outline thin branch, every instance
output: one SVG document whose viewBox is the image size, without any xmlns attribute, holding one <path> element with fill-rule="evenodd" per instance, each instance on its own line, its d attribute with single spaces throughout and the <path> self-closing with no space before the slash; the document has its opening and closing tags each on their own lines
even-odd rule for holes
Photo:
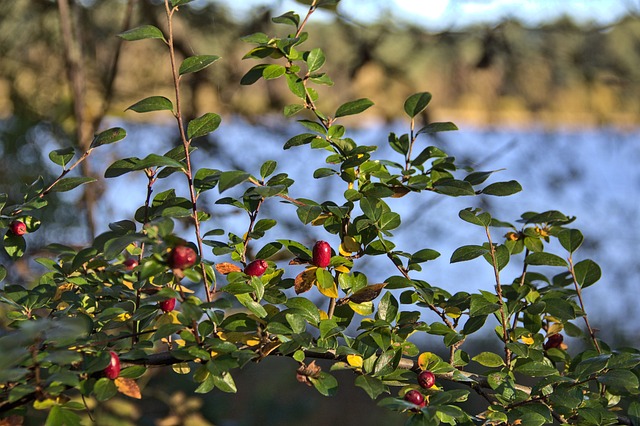
<svg viewBox="0 0 640 426">
<path fill-rule="evenodd" d="M 509 343 L 508 320 L 505 314 L 504 307 L 504 303 L 500 278 L 500 272 L 497 261 L 495 248 L 492 242 L 491 236 L 488 226 L 485 229 L 489 245 L 490 255 L 492 262 L 491 262 L 494 270 L 494 274 L 496 282 L 496 292 L 497 292 L 499 308 L 501 324 L 503 329 L 502 338 L 504 343 L 505 361 L 507 368 L 510 369 L 511 365 L 511 351 L 507 345 Z"/>
<path fill-rule="evenodd" d="M 190 197 L 192 205 L 192 217 L 194 224 L 198 249 L 201 257 L 203 256 L 203 244 L 200 227 L 200 221 L 198 217 L 197 198 L 193 181 L 193 171 L 191 162 L 190 145 L 191 141 L 187 137 L 181 109 L 181 100 L 179 84 L 180 80 L 175 54 L 173 32 L 173 13 L 178 9 L 170 7 L 169 0 L 165 0 L 165 6 L 168 28 L 168 43 L 175 95 L 176 107 L 175 114 L 185 155 L 186 169 L 184 172 L 187 178 Z M 200 264 L 207 302 L 211 302 L 213 298 L 204 262 L 200 262 Z"/>
<path fill-rule="evenodd" d="M 581 308 L 584 314 L 583 318 L 588 331 L 595 348 L 600 355 L 602 353 L 594 331 L 589 322 L 584 303 L 580 286 L 577 281 L 572 256 L 570 255 L 568 259 L 569 265 L 569 270 L 571 275 Z"/>
</svg>

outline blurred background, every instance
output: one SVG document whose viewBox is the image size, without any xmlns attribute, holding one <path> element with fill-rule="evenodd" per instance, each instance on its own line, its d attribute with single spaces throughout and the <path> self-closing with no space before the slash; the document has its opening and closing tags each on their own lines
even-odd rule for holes
<svg viewBox="0 0 640 426">
<path fill-rule="evenodd" d="M 342 0 L 334 10 L 319 10 L 308 23 L 309 47 L 322 47 L 328 60 L 323 69 L 335 82 L 334 88 L 320 87 L 320 110 L 331 111 L 346 101 L 366 96 L 377 104 L 356 121 L 348 122 L 348 135 L 362 145 L 379 145 L 378 159 L 395 155 L 387 147 L 388 132 L 406 133 L 410 129 L 402 111 L 403 101 L 414 92 L 429 91 L 434 97 L 422 121 L 453 121 L 461 129 L 420 143 L 437 145 L 469 167 L 481 170 L 502 170 L 496 180 L 520 180 L 525 191 L 506 199 L 422 197 L 389 201 L 404 219 L 393 240 L 400 249 L 411 252 L 426 246 L 443 254 L 418 276 L 451 292 L 492 288 L 490 270 L 482 260 L 449 265 L 450 254 L 459 245 L 482 243 L 482 233 L 457 218 L 457 212 L 464 207 L 483 207 L 502 220 L 513 222 L 525 211 L 559 210 L 577 218 L 575 224 L 587 238 L 579 256 L 595 259 L 603 268 L 603 280 L 585 292 L 586 308 L 603 338 L 618 345 L 639 345 L 635 291 L 639 274 L 640 213 L 640 1 L 636 0 L 414 0 Z M 53 241 L 82 246 L 107 229 L 107 223 L 130 218 L 145 198 L 146 180 L 142 174 L 104 180 L 104 170 L 116 159 L 166 151 L 175 146 L 177 133 L 169 113 L 137 114 L 124 109 L 145 96 L 161 95 L 173 98 L 166 48 L 158 39 L 122 44 L 116 33 L 145 23 L 167 28 L 162 2 L 149 0 L 0 0 L 0 191 L 18 202 L 22 188 L 42 174 L 48 183 L 61 172 L 48 158 L 49 151 L 73 145 L 82 153 L 95 131 L 121 125 L 129 133 L 124 142 L 100 149 L 78 173 L 100 178 L 97 184 L 54 198 L 43 228 L 28 237 L 30 254 L 41 257 Z M 295 101 L 281 80 L 240 87 L 239 80 L 256 62 L 241 58 L 252 47 L 238 39 L 254 32 L 283 36 L 288 29 L 269 20 L 291 9 L 304 16 L 306 1 L 262 0 L 226 1 L 196 0 L 177 14 L 176 45 L 180 57 L 212 53 L 223 58 L 204 72 L 189 75 L 182 83 L 185 116 L 193 118 L 211 110 L 224 118 L 219 131 L 197 142 L 196 167 L 246 170 L 255 174 L 264 160 L 273 159 L 296 181 L 290 195 L 318 200 L 340 199 L 342 192 L 331 179 L 313 180 L 312 170 L 325 165 L 322 154 L 294 149 L 284 154 L 281 147 L 288 138 L 304 131 L 300 125 L 282 117 L 282 107 Z M 249 425 L 404 424 L 404 416 L 376 408 L 362 390 L 353 388 L 351 376 L 342 374 L 338 396 L 329 400 L 295 381 L 295 362 L 276 358 L 245 369 L 237 375 L 239 394 L 228 395 L 215 391 L 202 398 L 193 395 L 194 383 L 166 369 L 159 369 L 144 382 L 142 403 L 116 398 L 97 413 L 98 424 L 245 426 Z M 264 205 L 264 217 L 275 217 L 282 226 L 266 235 L 269 240 L 286 237 L 310 245 L 318 238 L 331 239 L 319 229 L 304 229 L 293 212 L 275 201 Z M 230 209 L 214 204 L 219 195 L 212 192 L 200 205 L 214 216 L 212 227 L 244 232 L 246 219 Z M 38 273 L 29 257 L 13 265 L 7 282 L 28 284 Z M 394 272 L 373 259 L 358 264 L 372 282 L 380 282 Z M 156 194 L 166 187 L 184 185 L 182 181 L 159 182 Z M 424 340 L 424 347 L 436 352 L 443 342 Z M 504 272 L 507 282 L 519 273 L 516 265 Z M 469 341 L 464 346 L 471 353 L 479 342 Z M 67 27 L 75 43 L 64 38 Z"/>
</svg>

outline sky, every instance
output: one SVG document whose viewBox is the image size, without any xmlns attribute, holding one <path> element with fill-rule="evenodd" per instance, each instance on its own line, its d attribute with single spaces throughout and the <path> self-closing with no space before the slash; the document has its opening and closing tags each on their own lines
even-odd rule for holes
<svg viewBox="0 0 640 426">
<path fill-rule="evenodd" d="M 496 22 L 506 17 L 518 18 L 528 24 L 535 25 L 567 14 L 579 22 L 593 22 L 599 25 L 611 24 L 631 10 L 640 13 L 640 0 L 342 0 L 337 8 L 339 12 L 349 18 L 361 22 L 370 21 L 384 15 L 392 14 L 420 24 L 430 30 L 439 30 L 466 26 L 471 24 Z M 244 0 L 240 3 L 236 0 L 218 0 L 228 5 L 240 15 L 260 5 L 270 5 L 283 11 L 294 10 L 302 15 L 304 6 L 291 0 Z"/>
</svg>

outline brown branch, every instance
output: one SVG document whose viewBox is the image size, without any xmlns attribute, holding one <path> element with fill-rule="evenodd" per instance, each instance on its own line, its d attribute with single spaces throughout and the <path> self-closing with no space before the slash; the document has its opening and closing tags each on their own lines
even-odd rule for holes
<svg viewBox="0 0 640 426">
<path fill-rule="evenodd" d="M 511 351 L 507 345 L 509 343 L 508 320 L 505 314 L 504 307 L 504 301 L 502 292 L 502 288 L 500 280 L 500 272 L 497 261 L 495 249 L 492 241 L 490 232 L 488 227 L 485 228 L 489 246 L 491 261 L 494 271 L 494 275 L 496 282 L 496 292 L 497 292 L 499 308 L 501 324 L 503 329 L 502 337 L 504 344 L 505 360 L 506 366 L 509 370 L 511 366 Z"/>
</svg>

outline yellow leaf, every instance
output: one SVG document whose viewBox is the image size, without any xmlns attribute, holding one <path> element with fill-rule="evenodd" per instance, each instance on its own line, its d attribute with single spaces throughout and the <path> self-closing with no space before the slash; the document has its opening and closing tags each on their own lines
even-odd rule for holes
<svg viewBox="0 0 640 426">
<path fill-rule="evenodd" d="M 140 389 L 135 380 L 129 378 L 117 377 L 115 380 L 115 384 L 119 392 L 129 397 L 137 399 L 141 399 L 141 394 Z"/>
<path fill-rule="evenodd" d="M 418 358 L 418 365 L 421 370 L 430 370 L 430 367 L 434 365 L 438 362 L 443 360 L 440 357 L 433 353 L 429 352 L 423 352 Z"/>
<path fill-rule="evenodd" d="M 445 315 L 451 318 L 455 319 L 460 317 L 461 315 L 461 311 L 459 308 L 455 307 L 447 307 L 445 310 Z"/>
<path fill-rule="evenodd" d="M 75 287 L 75 285 L 71 283 L 65 283 L 61 285 L 56 289 L 56 293 L 54 297 L 54 300 L 59 300 L 61 297 L 62 293 L 73 290 Z"/>
<path fill-rule="evenodd" d="M 555 334 L 559 334 L 563 329 L 563 324 L 559 323 L 553 323 L 548 328 L 546 337 L 548 337 L 551 335 Z"/>
<path fill-rule="evenodd" d="M 123 280 L 123 285 L 126 287 L 130 290 L 134 290 L 134 287 L 132 282 L 125 280 Z"/>
<path fill-rule="evenodd" d="M 534 343 L 534 339 L 532 338 L 530 334 L 529 335 L 523 336 L 521 336 L 521 339 L 524 344 L 531 345 Z"/>
<path fill-rule="evenodd" d="M 180 285 L 178 285 L 174 288 L 177 290 L 182 293 L 194 293 L 194 290 L 190 289 L 187 287 Z"/>
<path fill-rule="evenodd" d="M 188 363 L 184 362 L 184 363 L 173 364 L 172 367 L 173 371 L 178 374 L 187 374 L 190 372 L 190 368 Z"/>
<path fill-rule="evenodd" d="M 324 310 L 319 310 L 320 319 L 323 320 L 328 319 L 328 315 L 327 312 L 323 311 Z"/>
<path fill-rule="evenodd" d="M 41 401 L 37 400 L 33 402 L 33 407 L 38 410 L 47 410 L 51 408 L 52 406 L 57 405 L 57 403 L 54 399 L 48 398 Z"/>
<path fill-rule="evenodd" d="M 124 322 L 130 319 L 132 316 L 130 313 L 126 312 L 120 314 L 116 317 L 118 321 L 123 322 Z"/>
<path fill-rule="evenodd" d="M 317 286 L 317 287 L 321 294 L 331 298 L 338 298 L 338 295 L 339 296 L 337 287 L 335 283 L 333 283 L 332 287 L 327 288 L 323 288 L 318 285 Z"/>
<path fill-rule="evenodd" d="M 334 270 L 341 273 L 349 273 L 350 271 L 350 269 L 348 267 L 344 265 L 341 265 L 336 267 L 335 266 Z"/>
<path fill-rule="evenodd" d="M 351 302 L 349 302 L 349 305 L 353 311 L 363 316 L 367 316 L 373 313 L 373 302 L 369 301 L 367 302 L 359 303 L 359 304 Z"/>
<path fill-rule="evenodd" d="M 353 367 L 360 368 L 363 366 L 363 358 L 359 355 L 349 354 L 351 355 L 347 355 L 347 361 L 349 365 Z"/>
</svg>

